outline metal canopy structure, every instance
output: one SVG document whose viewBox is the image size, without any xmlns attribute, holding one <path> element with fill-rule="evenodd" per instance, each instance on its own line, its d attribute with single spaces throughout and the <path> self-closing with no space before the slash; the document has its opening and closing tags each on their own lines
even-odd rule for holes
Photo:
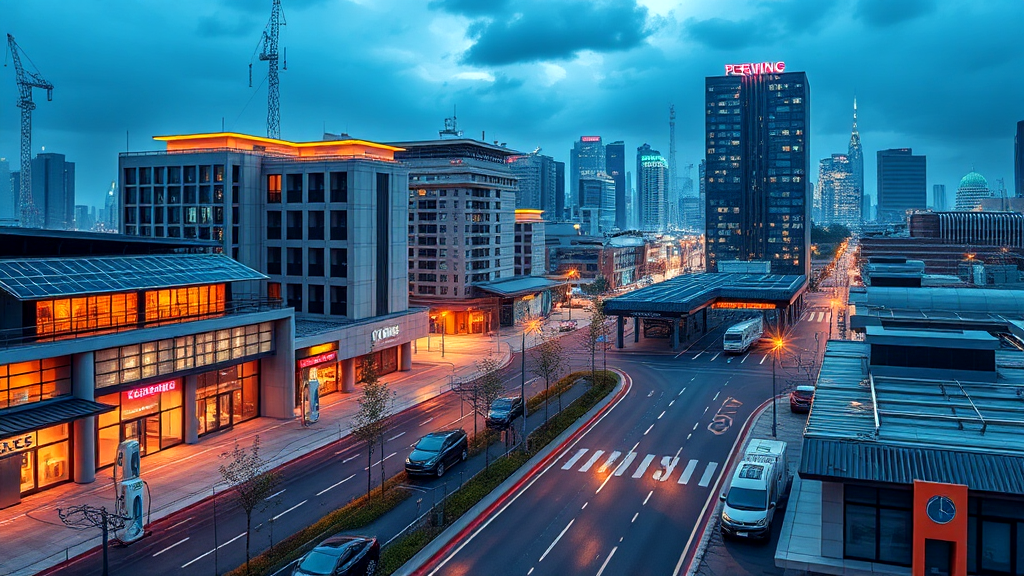
<svg viewBox="0 0 1024 576">
<path fill-rule="evenodd" d="M 68 398 L 49 402 L 31 404 L 30 408 L 8 412 L 0 421 L 0 438 L 5 438 L 76 420 L 85 417 L 105 413 L 116 409 L 117 407 L 77 398 Z"/>
<path fill-rule="evenodd" d="M 62 258 L 0 260 L 0 288 L 21 300 L 33 300 L 45 298 L 95 294 L 229 282 L 267 279 L 264 275 L 220 254 L 171 254 L 163 255 Z"/>
<path fill-rule="evenodd" d="M 540 277 L 532 276 L 527 277 L 521 277 L 492 282 L 475 284 L 475 288 L 498 296 L 511 297 L 534 293 L 552 288 L 561 284 L 560 283 Z"/>
<path fill-rule="evenodd" d="M 1019 441 L 1024 429 L 1024 352 L 996 350 L 996 377 L 994 381 L 969 381 L 958 379 L 905 378 L 872 374 L 869 369 L 870 345 L 864 342 L 830 341 L 818 380 L 814 402 L 805 431 L 803 453 L 800 469 L 801 477 L 823 480 L 845 479 L 872 482 L 910 484 L 914 479 L 964 484 L 974 490 L 1024 495 L 1024 445 Z"/>
<path fill-rule="evenodd" d="M 663 317 L 667 318 L 687 316 L 716 303 L 756 303 L 770 305 L 776 308 L 784 308 L 795 302 L 806 289 L 807 281 L 804 275 L 745 274 L 737 273 L 703 273 L 679 276 L 605 301 L 604 310 L 607 315 L 626 316 Z"/>
</svg>

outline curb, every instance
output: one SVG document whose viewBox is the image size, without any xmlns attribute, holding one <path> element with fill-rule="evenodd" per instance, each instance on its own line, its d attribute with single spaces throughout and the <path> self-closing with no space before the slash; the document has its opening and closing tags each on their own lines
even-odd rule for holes
<svg viewBox="0 0 1024 576">
<path fill-rule="evenodd" d="M 761 415 L 775 402 L 785 395 L 780 394 L 763 402 L 748 417 L 735 442 L 729 456 L 728 463 L 709 495 L 714 498 L 715 505 L 702 514 L 700 521 L 700 534 L 685 572 L 686 576 L 694 576 L 706 551 L 712 532 L 709 528 L 720 509 L 721 504 L 717 496 L 725 479 L 730 478 L 738 462 L 737 458 L 741 452 L 737 452 L 737 448 L 741 448 L 747 444 L 754 425 Z M 673 575 L 680 574 L 679 565 Z M 685 558 L 688 552 L 684 552 L 681 561 Z"/>
<path fill-rule="evenodd" d="M 572 426 L 564 431 L 544 448 L 454 523 L 437 536 L 404 565 L 394 572 L 394 576 L 420 576 L 430 572 L 440 559 L 475 530 L 527 482 L 535 477 L 537 473 L 560 455 L 566 445 L 575 440 L 599 420 L 605 413 L 626 396 L 631 388 L 631 379 L 623 371 L 611 369 L 620 379 L 619 389 L 613 394 L 606 397 L 578 420 L 581 424 Z"/>
</svg>

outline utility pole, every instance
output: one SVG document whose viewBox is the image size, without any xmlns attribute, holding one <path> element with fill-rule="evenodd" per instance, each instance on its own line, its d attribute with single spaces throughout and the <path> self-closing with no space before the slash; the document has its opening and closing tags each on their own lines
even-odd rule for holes
<svg viewBox="0 0 1024 576">
<path fill-rule="evenodd" d="M 32 98 L 32 88 L 38 88 L 47 90 L 47 101 L 52 101 L 53 85 L 42 77 L 38 70 L 32 71 L 25 70 L 22 64 L 19 52 L 23 52 L 15 41 L 13 35 L 7 34 L 8 44 L 15 69 L 19 93 L 18 106 L 21 110 L 20 159 L 20 179 L 19 194 L 21 226 L 28 228 L 37 228 L 43 226 L 32 198 L 31 148 L 32 134 L 32 111 L 36 106 Z M 26 56 L 31 65 L 31 60 Z"/>
</svg>

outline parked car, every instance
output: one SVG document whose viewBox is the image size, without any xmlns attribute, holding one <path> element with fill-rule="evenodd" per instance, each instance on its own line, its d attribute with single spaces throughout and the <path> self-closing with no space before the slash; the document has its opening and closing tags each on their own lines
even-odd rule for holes
<svg viewBox="0 0 1024 576">
<path fill-rule="evenodd" d="M 728 491 L 720 495 L 723 502 L 720 526 L 723 536 L 733 536 L 747 538 L 766 538 L 770 536 L 771 526 L 778 505 L 786 496 L 790 481 L 786 442 L 763 439 L 753 439 L 747 449 L 746 454 L 735 470 Z"/>
<path fill-rule="evenodd" d="M 518 417 L 523 415 L 524 410 L 523 402 L 521 397 L 505 397 L 494 400 L 491 405 L 485 421 L 488 428 L 499 429 L 505 429 Z"/>
<path fill-rule="evenodd" d="M 376 572 L 380 556 L 380 546 L 378 540 L 372 537 L 350 536 L 337 535 L 326 539 L 303 557 L 296 565 L 292 572 L 293 576 L 371 576 Z"/>
<path fill-rule="evenodd" d="M 441 478 L 448 467 L 460 461 L 466 460 L 468 456 L 468 436 L 463 428 L 451 430 L 439 431 L 424 435 L 415 445 L 405 464 L 405 469 L 409 475 L 435 475 Z"/>
<path fill-rule="evenodd" d="M 815 387 L 807 385 L 801 385 L 791 392 L 790 397 L 790 402 L 791 412 L 796 413 L 808 413 L 812 403 Z"/>
<path fill-rule="evenodd" d="M 568 332 L 577 329 L 577 320 L 562 320 L 559 325 L 559 332 Z"/>
</svg>

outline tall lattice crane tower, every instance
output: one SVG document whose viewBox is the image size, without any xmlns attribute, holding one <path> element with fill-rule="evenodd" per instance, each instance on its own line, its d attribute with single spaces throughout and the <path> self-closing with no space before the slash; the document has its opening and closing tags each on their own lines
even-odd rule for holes
<svg viewBox="0 0 1024 576">
<path fill-rule="evenodd" d="M 32 111 L 36 106 L 32 98 L 32 88 L 46 89 L 47 93 L 47 100 L 52 102 L 53 85 L 42 77 L 38 70 L 25 70 L 21 60 L 22 51 L 11 34 L 7 34 L 8 45 L 16 72 L 17 83 L 19 88 L 19 97 L 17 105 L 21 110 L 20 159 L 20 182 L 19 195 L 21 224 L 23 227 L 36 228 L 41 226 L 38 210 L 35 206 L 32 197 L 31 152 L 32 128 Z M 26 60 L 32 63 L 26 54 Z"/>
<path fill-rule="evenodd" d="M 676 138 L 675 124 L 676 116 L 674 104 L 671 104 L 669 122 L 670 132 L 669 155 L 669 173 L 668 184 L 666 187 L 666 198 L 669 203 L 669 211 L 668 213 L 673 224 L 678 224 L 679 196 Z"/>
<path fill-rule="evenodd" d="M 262 49 L 259 55 L 259 61 L 268 61 L 268 95 L 267 134 L 269 138 L 280 139 L 280 109 L 279 86 L 279 42 L 280 26 L 286 25 L 281 6 L 281 0 L 273 0 L 272 13 L 256 50 Z M 252 84 L 252 66 L 250 62 L 250 88 Z M 287 70 L 287 61 L 285 53 L 283 70 Z"/>
</svg>

